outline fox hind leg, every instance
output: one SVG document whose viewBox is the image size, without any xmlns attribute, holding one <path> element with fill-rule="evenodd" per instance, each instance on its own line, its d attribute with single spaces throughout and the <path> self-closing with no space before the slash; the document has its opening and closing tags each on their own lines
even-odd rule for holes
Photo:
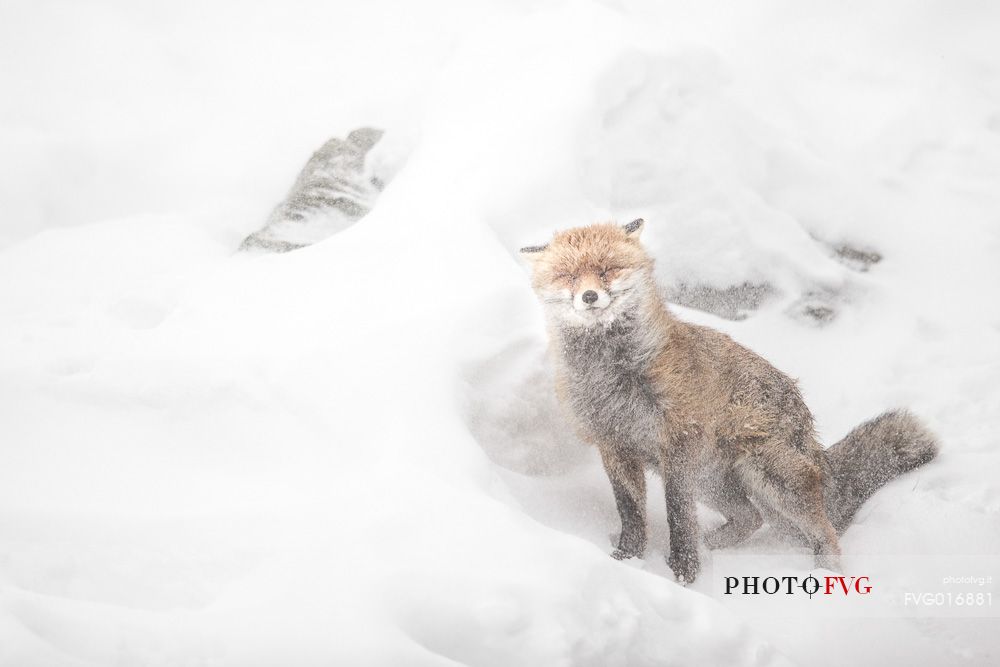
<svg viewBox="0 0 1000 667">
<path fill-rule="evenodd" d="M 706 500 L 709 505 L 721 513 L 726 519 L 725 523 L 707 533 L 704 538 L 705 544 L 711 549 L 722 549 L 735 546 L 745 541 L 763 524 L 763 518 L 757 508 L 751 503 L 743 483 L 736 474 L 729 470 L 709 491 Z"/>
<path fill-rule="evenodd" d="M 765 503 L 774 511 L 803 534 L 814 552 L 817 566 L 836 571 L 840 570 L 840 549 L 837 533 L 826 512 L 824 500 L 824 480 L 822 468 L 803 454 L 789 454 L 786 450 L 781 457 L 747 457 L 740 467 L 741 476 L 756 501 Z"/>
</svg>

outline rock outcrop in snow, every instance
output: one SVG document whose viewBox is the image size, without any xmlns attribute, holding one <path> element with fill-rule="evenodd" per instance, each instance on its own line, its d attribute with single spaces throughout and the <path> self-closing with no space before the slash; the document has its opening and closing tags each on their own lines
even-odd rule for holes
<svg viewBox="0 0 1000 667">
<path fill-rule="evenodd" d="M 383 130 L 364 127 L 353 130 L 346 139 L 332 138 L 313 154 L 301 172 L 285 200 L 275 208 L 264 227 L 248 236 L 241 244 L 240 250 L 258 249 L 277 252 L 285 252 L 306 246 L 329 236 L 351 225 L 369 212 L 384 184 L 367 163 L 366 158 L 374 145 L 382 138 Z"/>
</svg>

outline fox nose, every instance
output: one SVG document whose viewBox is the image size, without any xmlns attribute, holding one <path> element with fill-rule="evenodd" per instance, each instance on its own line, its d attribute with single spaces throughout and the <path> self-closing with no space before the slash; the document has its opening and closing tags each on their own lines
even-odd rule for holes
<svg viewBox="0 0 1000 667">
<path fill-rule="evenodd" d="M 582 301 L 589 305 L 594 303 L 599 299 L 597 292 L 593 290 L 586 290 L 581 296 Z"/>
</svg>

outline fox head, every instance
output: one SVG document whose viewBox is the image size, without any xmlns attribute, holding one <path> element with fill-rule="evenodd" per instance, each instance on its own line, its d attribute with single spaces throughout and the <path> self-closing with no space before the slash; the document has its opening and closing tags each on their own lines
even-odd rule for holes
<svg viewBox="0 0 1000 667">
<path fill-rule="evenodd" d="M 520 254 L 532 265 L 534 289 L 545 307 L 547 315 L 560 325 L 585 327 L 609 324 L 622 315 L 634 310 L 642 301 L 656 290 L 652 274 L 652 261 L 638 241 L 645 221 L 638 219 L 624 225 L 602 223 L 558 232 L 547 245 L 521 248 Z"/>
</svg>

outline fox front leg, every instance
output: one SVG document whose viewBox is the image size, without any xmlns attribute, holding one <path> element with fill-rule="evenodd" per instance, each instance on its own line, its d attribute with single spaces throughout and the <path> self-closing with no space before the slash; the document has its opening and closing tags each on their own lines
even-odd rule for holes
<svg viewBox="0 0 1000 667">
<path fill-rule="evenodd" d="M 644 514 L 640 509 L 639 505 L 622 483 L 612 481 L 613 488 L 617 506 L 621 521 L 621 530 L 617 547 L 612 551 L 612 557 L 620 560 L 635 557 L 642 557 L 646 544 L 646 531 Z"/>
<path fill-rule="evenodd" d="M 670 546 L 668 564 L 680 584 L 686 584 L 694 582 L 700 570 L 700 564 L 698 550 L 698 528 L 694 493 L 689 481 L 690 477 L 678 466 L 666 466 L 664 473 L 666 504 L 668 519 Z"/>
<path fill-rule="evenodd" d="M 617 547 L 613 551 L 611 556 L 619 560 L 643 556 L 646 544 L 645 506 L 646 500 L 645 474 L 642 466 L 636 461 L 630 461 L 607 455 L 602 455 L 606 471 L 610 480 L 621 522 L 621 530 Z"/>
</svg>

